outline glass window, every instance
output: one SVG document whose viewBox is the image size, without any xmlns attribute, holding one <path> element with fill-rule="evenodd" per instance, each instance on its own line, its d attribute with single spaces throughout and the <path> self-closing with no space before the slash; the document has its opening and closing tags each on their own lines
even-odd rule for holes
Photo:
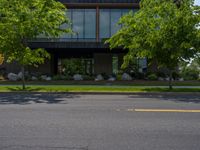
<svg viewBox="0 0 200 150">
<path fill-rule="evenodd" d="M 109 38 L 110 36 L 110 10 L 108 9 L 101 9 L 100 12 L 100 38 Z"/>
<path fill-rule="evenodd" d="M 113 74 L 117 74 L 118 72 L 118 55 L 113 55 L 112 60 L 112 72 Z"/>
<path fill-rule="evenodd" d="M 65 40 L 71 38 L 71 34 L 67 33 L 65 33 L 61 35 L 60 36 L 61 39 L 59 40 Z M 66 12 L 65 16 L 66 14 L 66 18 L 67 16 L 71 21 L 71 11 L 69 8 Z M 61 29 L 64 29 L 72 27 L 70 26 L 72 25 L 68 24 L 64 23 L 66 24 L 61 25 Z"/>
<path fill-rule="evenodd" d="M 72 12 L 72 22 L 73 20 L 72 28 L 74 33 L 73 38 L 77 38 L 77 39 L 85 37 L 84 36 L 84 25 L 83 27 L 84 23 L 84 9 L 73 9 Z"/>
<path fill-rule="evenodd" d="M 123 9 L 122 12 L 122 16 L 127 14 L 127 12 L 128 14 L 131 9 Z"/>
<path fill-rule="evenodd" d="M 119 24 L 116 23 L 118 23 L 120 18 L 121 18 L 122 12 L 121 14 L 121 9 L 112 9 L 111 12 L 111 36 L 117 32 L 121 27 Z"/>
<path fill-rule="evenodd" d="M 84 30 L 85 34 L 85 38 L 94 38 L 92 39 L 96 38 L 96 10 L 94 9 L 85 9 L 85 25 L 84 29 L 85 28 Z"/>
</svg>

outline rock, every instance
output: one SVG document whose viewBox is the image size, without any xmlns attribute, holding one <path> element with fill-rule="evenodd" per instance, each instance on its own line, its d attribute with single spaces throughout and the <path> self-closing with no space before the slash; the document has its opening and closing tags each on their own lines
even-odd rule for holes
<svg viewBox="0 0 200 150">
<path fill-rule="evenodd" d="M 20 72 L 18 74 L 18 79 L 22 79 L 23 78 L 23 74 L 24 73 Z"/>
<path fill-rule="evenodd" d="M 48 75 L 41 75 L 41 79 L 44 80 L 46 80 L 47 76 Z"/>
<path fill-rule="evenodd" d="M 49 81 L 53 80 L 52 79 L 51 77 L 48 77 L 44 80 Z"/>
<path fill-rule="evenodd" d="M 32 75 L 31 80 L 35 81 L 39 79 L 38 78 L 34 76 L 33 77 Z"/>
<path fill-rule="evenodd" d="M 164 79 L 167 81 L 169 81 L 169 77 L 168 77 Z"/>
<path fill-rule="evenodd" d="M 43 80 L 47 81 L 51 81 L 53 79 L 51 77 L 46 75 L 42 75 L 41 78 Z"/>
<path fill-rule="evenodd" d="M 11 73 L 9 73 L 8 76 L 7 76 L 10 81 L 17 81 L 19 79 L 17 74 Z"/>
<path fill-rule="evenodd" d="M 83 80 L 83 79 L 82 75 L 78 74 L 75 74 L 73 77 L 74 80 L 77 81 Z"/>
<path fill-rule="evenodd" d="M 183 78 L 179 78 L 178 81 L 184 81 L 184 79 Z"/>
<path fill-rule="evenodd" d="M 125 73 L 123 73 L 122 78 L 122 80 L 128 80 L 128 81 L 132 80 L 132 78 L 129 74 Z"/>
<path fill-rule="evenodd" d="M 107 80 L 110 81 L 115 81 L 117 79 L 113 77 L 111 77 Z"/>
<path fill-rule="evenodd" d="M 164 81 L 164 78 L 160 77 L 159 76 L 158 81 Z"/>
<path fill-rule="evenodd" d="M 95 81 L 100 81 L 104 80 L 103 76 L 100 74 L 96 76 L 98 77 L 95 78 Z"/>
</svg>

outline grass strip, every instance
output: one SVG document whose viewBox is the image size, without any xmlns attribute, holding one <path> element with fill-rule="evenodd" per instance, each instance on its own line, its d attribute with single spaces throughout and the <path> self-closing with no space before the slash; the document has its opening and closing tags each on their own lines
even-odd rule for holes
<svg viewBox="0 0 200 150">
<path fill-rule="evenodd" d="M 129 92 L 200 92 L 200 88 L 175 88 L 171 90 L 165 87 L 142 87 L 124 86 L 108 86 L 94 85 L 80 85 L 76 86 L 70 85 L 61 86 L 57 85 L 53 86 L 54 85 L 43 85 L 45 86 L 39 85 L 36 85 L 32 86 L 27 86 L 26 90 L 23 91 L 27 92 L 114 92 L 120 92 L 124 93 Z M 17 86 L 13 85 L 14 86 L 0 86 L 0 92 L 21 92 L 24 90 L 22 90 L 21 86 Z"/>
<path fill-rule="evenodd" d="M 64 85 L 114 85 L 112 86 L 116 85 L 121 86 L 121 85 L 128 86 L 168 86 L 168 81 L 152 81 L 142 80 L 124 81 L 113 81 L 115 82 L 108 81 L 104 80 L 106 81 L 97 81 L 99 82 L 91 81 L 27 81 L 26 84 L 29 85 Z M 173 81 L 173 86 L 200 86 L 200 81 Z M 20 85 L 22 84 L 21 81 L 0 81 L 0 85 Z"/>
</svg>

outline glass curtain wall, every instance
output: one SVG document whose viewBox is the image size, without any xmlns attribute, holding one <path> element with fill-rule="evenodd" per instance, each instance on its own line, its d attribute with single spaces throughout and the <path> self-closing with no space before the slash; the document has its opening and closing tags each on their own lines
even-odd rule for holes
<svg viewBox="0 0 200 150">
<path fill-rule="evenodd" d="M 118 31 L 121 27 L 121 25 L 117 24 L 120 18 L 131 10 L 133 9 L 100 9 L 100 39 L 108 38 L 110 37 Z M 134 9 L 133 12 L 136 12 L 137 10 L 138 9 Z"/>
<path fill-rule="evenodd" d="M 74 33 L 73 34 L 65 33 L 61 35 L 60 36 L 57 40 L 61 41 L 76 40 L 96 40 L 96 9 L 68 9 L 66 13 L 66 16 L 71 20 L 71 24 L 62 24 L 60 28 L 62 29 L 71 27 Z M 117 24 L 120 18 L 131 10 L 132 9 L 100 9 L 99 18 L 99 38 L 102 39 L 108 38 L 110 37 L 118 31 L 121 27 L 121 25 Z M 46 36 L 41 34 L 41 35 L 37 37 L 41 38 L 46 38 Z M 132 11 L 137 12 L 137 8 Z"/>
<path fill-rule="evenodd" d="M 83 39 L 87 40 L 96 39 L 96 9 L 68 9 L 67 11 L 67 15 L 70 19 L 72 24 L 72 29 L 74 32 L 74 34 L 72 35 L 67 34 L 63 36 L 64 38 L 77 39 Z M 131 10 L 132 9 L 100 9 L 100 14 L 99 19 L 100 17 L 99 23 L 100 21 L 99 30 L 99 38 L 102 39 L 111 37 L 114 33 L 115 34 L 121 27 L 122 26 L 117 24 L 120 18 Z M 136 11 L 136 9 L 132 10 L 135 11 Z"/>
<path fill-rule="evenodd" d="M 67 12 L 67 14 L 70 19 L 72 24 L 71 27 L 74 33 L 72 35 L 66 34 L 63 36 L 64 38 L 73 39 L 96 39 L 96 9 L 68 9 Z M 66 28 L 66 25 L 65 26 Z"/>
<path fill-rule="evenodd" d="M 96 10 L 94 9 L 85 9 L 85 14 L 84 29 L 85 33 L 84 34 L 84 38 L 89 39 L 96 39 Z"/>
</svg>

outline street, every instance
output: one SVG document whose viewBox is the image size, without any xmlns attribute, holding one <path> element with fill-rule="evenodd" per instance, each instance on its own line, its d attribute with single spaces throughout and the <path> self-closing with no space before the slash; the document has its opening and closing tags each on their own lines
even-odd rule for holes
<svg viewBox="0 0 200 150">
<path fill-rule="evenodd" d="M 200 94 L 156 94 L 112 95 L 83 95 L 73 94 L 23 93 L 19 94 L 13 93 L 0 93 L 0 150 L 200 150 Z"/>
</svg>

